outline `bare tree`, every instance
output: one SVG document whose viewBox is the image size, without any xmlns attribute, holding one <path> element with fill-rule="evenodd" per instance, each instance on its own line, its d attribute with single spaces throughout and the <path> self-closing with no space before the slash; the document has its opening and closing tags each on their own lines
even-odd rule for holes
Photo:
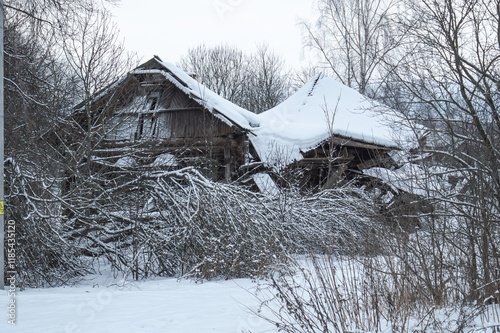
<svg viewBox="0 0 500 333">
<path fill-rule="evenodd" d="M 241 104 L 248 80 L 249 70 L 248 72 L 249 59 L 241 50 L 227 45 L 221 45 L 214 47 L 208 47 L 204 45 L 199 46 L 189 50 L 187 56 L 180 61 L 180 66 L 185 70 L 193 73 L 200 82 L 221 96 L 237 104 Z"/>
<path fill-rule="evenodd" d="M 427 125 L 432 132 L 421 152 L 420 163 L 427 171 L 430 187 L 437 188 L 431 183 L 448 183 L 440 191 L 429 194 L 426 200 L 433 201 L 437 212 L 424 218 L 432 240 L 446 241 L 440 247 L 449 253 L 453 249 L 464 255 L 461 260 L 456 259 L 455 274 L 467 281 L 468 289 L 463 294 L 468 300 L 485 299 L 493 295 L 498 286 L 500 276 L 496 268 L 500 263 L 499 253 L 498 222 L 500 215 L 500 156 L 499 69 L 500 62 L 499 1 L 489 0 L 472 1 L 448 0 L 441 2 L 423 0 L 417 3 L 412 3 L 406 12 L 406 27 L 410 32 L 409 49 L 406 57 L 395 72 L 405 99 L 410 102 L 408 113 L 416 121 Z M 434 258 L 439 258 L 435 273 L 447 266 L 446 257 L 434 252 Z M 428 238 L 422 238 L 419 246 L 406 248 L 415 254 L 415 249 L 430 249 Z M 421 259 L 430 252 L 423 251 L 419 253 Z M 445 181 L 450 175 L 453 180 Z"/>
<path fill-rule="evenodd" d="M 101 8 L 91 8 L 80 15 L 80 20 L 72 22 L 68 37 L 61 41 L 61 46 L 67 63 L 72 72 L 68 74 L 77 77 L 80 95 L 75 96 L 78 101 L 87 99 L 101 89 L 102 89 L 124 73 L 125 69 L 130 68 L 133 64 L 133 56 L 127 54 L 122 43 L 119 40 L 119 32 L 110 19 L 112 14 Z"/>
<path fill-rule="evenodd" d="M 248 109 L 257 113 L 265 111 L 277 105 L 289 96 L 291 84 L 290 75 L 286 68 L 284 60 L 277 55 L 266 45 L 261 45 L 257 50 L 256 54 L 252 55 L 250 66 L 250 84 L 245 95 L 247 100 L 245 104 Z"/>
<path fill-rule="evenodd" d="M 290 76 L 283 59 L 274 53 L 265 45 L 259 47 L 256 53 L 248 55 L 237 49 L 226 45 L 220 45 L 212 48 L 202 45 L 188 51 L 188 55 L 180 61 L 180 65 L 184 70 L 194 73 L 199 81 L 210 89 L 234 103 L 253 112 L 260 113 L 275 106 L 289 96 L 291 84 Z"/>
<path fill-rule="evenodd" d="M 68 38 L 63 38 L 61 46 L 69 69 L 68 74 L 76 84 L 75 101 L 85 101 L 81 111 L 85 118 L 85 122 L 78 122 L 77 127 L 83 126 L 82 131 L 81 147 L 74 152 L 74 158 L 77 162 L 75 167 L 85 165 L 87 175 L 91 175 L 91 157 L 95 148 L 104 138 L 101 118 L 92 107 L 92 96 L 124 74 L 126 70 L 132 66 L 135 58 L 132 54 L 127 54 L 122 43 L 118 41 L 118 31 L 116 27 L 110 20 L 110 13 L 100 8 L 91 7 L 81 15 L 81 19 L 74 22 L 70 30 Z M 103 108 L 99 112 L 105 113 L 110 111 Z M 78 173 L 76 169 L 70 173 Z M 113 106 L 107 106 L 108 110 Z"/>
<path fill-rule="evenodd" d="M 384 82 L 390 69 L 387 65 L 388 59 L 395 56 L 395 52 L 402 42 L 405 34 L 403 30 L 397 30 L 395 23 L 396 19 L 397 1 L 392 0 L 388 1 L 380 0 L 373 1 L 367 0 L 319 0 L 319 17 L 316 24 L 302 20 L 301 24 L 305 32 L 305 45 L 317 53 L 319 57 L 319 68 L 332 74 L 344 84 L 357 90 L 361 93 L 374 98 Z"/>
<path fill-rule="evenodd" d="M 68 115 L 68 110 L 75 100 L 82 97 L 77 92 L 80 86 L 65 60 L 61 58 L 61 41 L 73 38 L 80 21 L 98 8 L 98 3 L 93 1 L 5 1 L 5 41 L 6 83 L 5 100 L 7 108 L 6 119 L 8 123 L 6 134 L 6 200 L 8 207 L 6 218 L 16 220 L 18 250 L 17 260 L 19 279 L 27 285 L 62 284 L 87 271 L 85 264 L 78 257 L 80 253 L 77 246 L 64 237 L 61 221 L 61 205 L 57 198 L 60 194 L 62 162 L 60 152 L 51 149 L 54 143 L 54 136 L 50 134 L 50 130 Z"/>
</svg>

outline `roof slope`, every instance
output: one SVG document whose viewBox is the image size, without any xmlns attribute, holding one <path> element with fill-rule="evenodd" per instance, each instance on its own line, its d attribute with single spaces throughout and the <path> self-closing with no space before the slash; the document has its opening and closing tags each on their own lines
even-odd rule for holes
<svg viewBox="0 0 500 333">
<path fill-rule="evenodd" d="M 277 106 L 258 115 L 259 121 L 259 127 L 253 130 L 251 140 L 263 161 L 271 165 L 286 164 L 302 159 L 302 153 L 316 147 L 333 135 L 345 138 L 347 142 L 351 140 L 375 145 L 380 147 L 395 148 L 401 147 L 398 136 L 404 131 L 401 125 L 402 119 L 390 108 L 365 97 L 356 91 L 329 77 L 317 75 L 289 98 Z"/>
<path fill-rule="evenodd" d="M 136 74 L 150 72 L 157 72 L 163 74 L 167 80 L 171 82 L 190 97 L 194 99 L 212 113 L 230 126 L 236 125 L 243 129 L 251 131 L 253 125 L 258 123 L 257 115 L 236 105 L 220 96 L 197 81 L 176 66 L 170 63 L 161 61 L 159 58 L 155 57 L 131 72 L 131 74 Z"/>
</svg>

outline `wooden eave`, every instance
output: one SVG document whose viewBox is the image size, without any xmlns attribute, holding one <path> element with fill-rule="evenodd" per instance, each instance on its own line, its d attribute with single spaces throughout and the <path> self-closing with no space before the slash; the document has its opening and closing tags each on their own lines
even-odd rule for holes
<svg viewBox="0 0 500 333">
<path fill-rule="evenodd" d="M 377 150 L 390 151 L 398 148 L 379 145 L 371 143 L 367 143 L 362 141 L 338 135 L 334 135 L 334 136 L 324 141 L 322 144 L 326 142 L 332 143 L 332 144 L 340 146 L 352 147 L 357 148 L 363 148 L 373 150 Z"/>
</svg>

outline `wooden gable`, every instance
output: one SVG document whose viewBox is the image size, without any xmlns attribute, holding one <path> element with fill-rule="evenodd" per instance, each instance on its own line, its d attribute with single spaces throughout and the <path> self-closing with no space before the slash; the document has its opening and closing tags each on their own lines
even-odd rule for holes
<svg viewBox="0 0 500 333">
<path fill-rule="evenodd" d="M 106 141 L 149 141 L 173 139 L 198 139 L 210 136 L 217 137 L 226 136 L 239 130 L 226 124 L 216 117 L 195 100 L 186 95 L 183 91 L 159 74 L 145 73 L 147 74 L 135 74 L 132 83 L 121 89 L 114 103 L 111 111 L 107 113 L 104 126 L 106 130 Z"/>
</svg>

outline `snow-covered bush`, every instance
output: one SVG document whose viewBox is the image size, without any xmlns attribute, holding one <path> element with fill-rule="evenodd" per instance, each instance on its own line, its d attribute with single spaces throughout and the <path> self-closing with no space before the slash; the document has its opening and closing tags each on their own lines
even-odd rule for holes
<svg viewBox="0 0 500 333">
<path fill-rule="evenodd" d="M 34 165 L 20 167 L 13 164 L 9 170 L 8 207 L 14 207 L 6 218 L 16 220 L 18 231 L 18 265 L 27 286 L 63 284 L 93 268 L 92 260 L 105 258 L 118 272 L 137 279 L 160 275 L 202 279 L 263 276 L 285 265 L 291 253 L 350 251 L 360 249 L 372 233 L 374 228 L 371 202 L 364 193 L 354 188 L 346 187 L 305 195 L 293 188 L 281 191 L 278 195 L 266 195 L 250 191 L 241 186 L 214 182 L 206 178 L 195 168 L 164 170 L 160 168 L 144 168 L 133 163 L 114 165 L 101 158 L 89 164 L 67 164 L 65 174 L 55 167 L 56 177 Z"/>
<path fill-rule="evenodd" d="M 142 275 L 153 274 L 163 274 L 171 276 L 187 276 L 201 278 L 254 276 L 264 274 L 274 264 L 284 261 L 285 248 L 283 231 L 273 218 L 274 217 L 258 195 L 232 185 L 216 183 L 205 178 L 196 170 L 191 168 L 172 172 L 160 172 L 145 176 L 150 179 L 141 182 L 145 195 L 146 204 L 136 217 L 140 224 L 136 233 L 138 251 L 136 255 L 137 267 Z"/>
<path fill-rule="evenodd" d="M 65 221 L 69 238 L 85 249 L 83 254 L 107 258 L 120 272 L 131 272 L 135 278 L 153 275 L 182 276 L 206 279 L 224 277 L 263 276 L 280 265 L 285 265 L 288 254 L 309 251 L 322 252 L 359 246 L 371 224 L 371 207 L 362 193 L 352 188 L 342 188 L 304 197 L 297 191 L 282 192 L 278 197 L 270 197 L 249 191 L 239 186 L 214 182 L 204 177 L 193 167 L 178 170 L 129 173 L 121 185 L 111 184 L 100 188 L 100 193 L 94 191 L 95 185 L 85 184 L 81 190 L 68 193 Z"/>
<path fill-rule="evenodd" d="M 45 286 L 55 286 L 67 284 L 76 278 L 89 272 L 79 253 L 78 246 L 69 242 L 65 238 L 61 224 L 60 205 L 53 195 L 55 180 L 47 175 L 43 178 L 41 173 L 33 173 L 34 169 L 33 165 L 19 164 L 15 159 L 9 158 L 5 164 L 6 184 L 6 212 L 5 216 L 6 230 L 12 231 L 13 237 L 7 235 L 6 239 L 15 239 L 15 243 L 6 242 L 5 259 L 7 266 L 6 271 L 16 271 L 18 275 L 17 279 L 21 288 L 28 286 L 40 287 Z M 14 263 L 8 258 L 11 253 L 16 254 Z"/>
</svg>

